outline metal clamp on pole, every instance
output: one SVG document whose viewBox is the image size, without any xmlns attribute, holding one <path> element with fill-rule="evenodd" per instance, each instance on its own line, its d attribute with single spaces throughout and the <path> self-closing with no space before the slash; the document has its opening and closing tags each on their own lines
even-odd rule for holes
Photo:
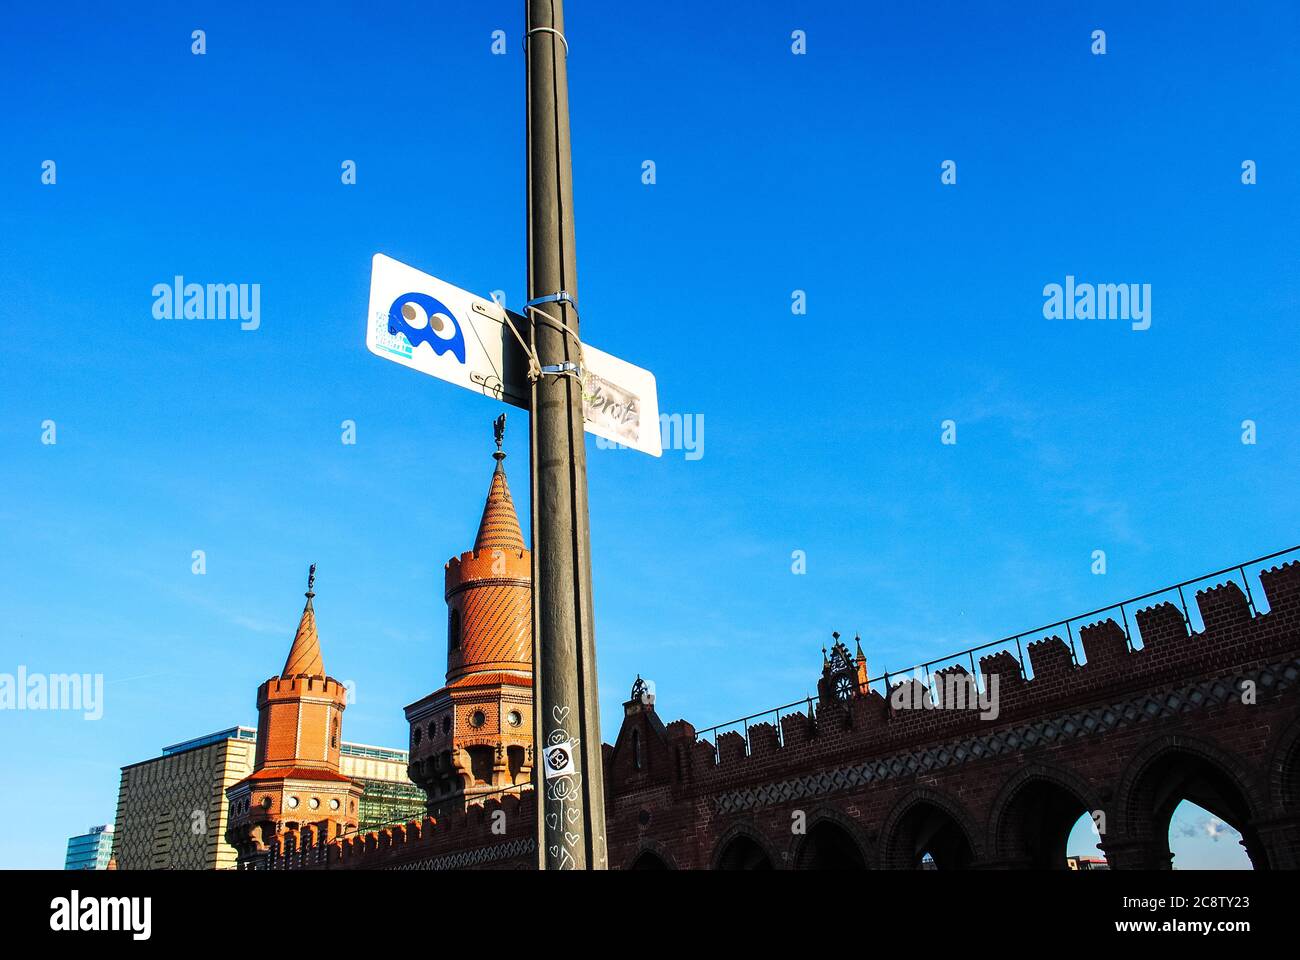
<svg viewBox="0 0 1300 960">
<path fill-rule="evenodd" d="M 566 361 L 561 363 L 552 365 L 544 365 L 539 368 L 541 374 L 562 375 L 574 375 L 580 379 L 582 375 L 582 367 L 578 364 L 570 361 Z"/>
<path fill-rule="evenodd" d="M 577 313 L 578 308 L 577 299 L 566 291 L 562 290 L 558 292 L 538 297 L 528 301 L 525 305 L 526 308 L 532 308 L 545 303 L 558 302 L 569 303 Z"/>
<path fill-rule="evenodd" d="M 541 315 L 544 321 L 568 334 L 576 342 L 581 359 L 581 342 L 577 335 L 568 325 L 538 309 L 540 305 L 548 303 L 558 303 L 570 305 L 577 314 L 577 302 L 575 297 L 566 291 L 562 290 L 555 293 L 540 296 L 527 301 L 525 309 Z M 567 361 L 557 364 L 540 366 L 536 369 L 540 375 L 569 375 L 581 380 L 582 370 L 580 363 Z"/>
<path fill-rule="evenodd" d="M 569 51 L 567 40 L 563 34 L 554 28 L 548 27 L 534 27 L 526 32 L 523 41 L 525 49 L 527 49 L 528 42 L 532 34 L 536 32 L 546 32 L 551 33 L 558 37 L 564 46 L 567 58 Z"/>
</svg>

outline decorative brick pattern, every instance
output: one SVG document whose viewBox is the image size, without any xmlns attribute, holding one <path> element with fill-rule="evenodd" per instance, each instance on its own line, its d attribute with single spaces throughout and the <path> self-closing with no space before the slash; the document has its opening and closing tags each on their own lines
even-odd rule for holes
<svg viewBox="0 0 1300 960">
<path fill-rule="evenodd" d="M 437 857 L 432 857 L 398 865 L 388 869 L 403 870 L 429 870 L 433 871 L 470 869 L 508 861 L 528 859 L 530 865 L 535 865 L 537 848 L 536 839 L 517 839 L 511 841 Z"/>
</svg>

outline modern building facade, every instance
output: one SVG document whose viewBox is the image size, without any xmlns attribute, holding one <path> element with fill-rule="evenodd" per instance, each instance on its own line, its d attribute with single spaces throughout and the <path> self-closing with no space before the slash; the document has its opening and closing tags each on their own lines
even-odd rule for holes
<svg viewBox="0 0 1300 960">
<path fill-rule="evenodd" d="M 114 824 L 92 826 L 86 833 L 68 839 L 64 870 L 107 870 L 112 854 Z"/>
<path fill-rule="evenodd" d="M 423 814 L 426 799 L 423 791 L 408 778 L 409 757 L 406 750 L 344 742 L 340 750 L 340 773 L 362 786 L 363 790 L 358 808 L 358 830 L 366 831 L 405 821 Z"/>
<path fill-rule="evenodd" d="M 234 727 L 163 748 L 160 756 L 122 767 L 115 826 L 114 856 L 118 870 L 198 869 L 232 869 L 237 861 L 234 849 L 224 840 L 228 814 L 224 791 L 253 771 L 255 731 L 245 727 Z"/>
</svg>

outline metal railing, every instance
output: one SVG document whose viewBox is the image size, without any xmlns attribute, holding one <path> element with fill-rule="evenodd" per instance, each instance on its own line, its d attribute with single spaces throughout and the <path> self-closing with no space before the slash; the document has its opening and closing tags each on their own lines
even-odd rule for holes
<svg viewBox="0 0 1300 960">
<path fill-rule="evenodd" d="M 1019 633 L 896 671 L 888 671 L 866 681 L 867 690 L 878 684 L 884 696 L 889 697 L 891 675 L 896 678 L 921 674 L 926 686 L 930 686 L 930 669 L 937 665 L 963 665 L 962 661 L 968 662 L 972 681 L 979 689 L 980 675 L 975 662 L 975 654 L 997 649 L 1009 652 L 1013 643 L 1023 678 L 1029 679 L 1033 676 L 1024 654 L 1023 639 L 1031 637 L 1050 637 L 1064 626 L 1073 664 L 1079 664 L 1074 625 L 1115 611 L 1119 612 L 1129 651 L 1137 650 L 1126 609 L 1133 604 L 1167 594 L 1177 594 L 1186 626 L 1195 629 L 1183 588 L 1227 575 L 1239 574 L 1252 617 L 1259 613 L 1246 569 L 1287 555 L 1300 553 L 1300 545 L 1292 547 L 1059 621 Z M 749 727 L 755 722 L 773 722 L 780 745 L 785 745 L 781 717 L 796 712 L 806 714 L 811 721 L 816 719 L 815 697 L 806 698 L 697 731 L 696 740 L 713 740 L 716 761 L 719 757 L 718 735 L 733 732 L 743 735 L 746 752 L 751 751 Z"/>
</svg>

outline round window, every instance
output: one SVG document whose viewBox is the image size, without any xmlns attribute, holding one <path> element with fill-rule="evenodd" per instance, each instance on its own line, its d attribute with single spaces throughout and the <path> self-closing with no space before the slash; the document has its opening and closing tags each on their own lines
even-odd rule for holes
<svg viewBox="0 0 1300 960">
<path fill-rule="evenodd" d="M 330 799 L 330 808 L 333 810 L 338 810 L 340 805 L 339 799 Z"/>
<path fill-rule="evenodd" d="M 470 716 L 469 721 L 471 726 L 477 728 L 482 727 L 486 721 L 486 716 L 482 710 L 475 710 Z"/>
<path fill-rule="evenodd" d="M 516 727 L 520 726 L 522 722 L 522 716 L 518 711 L 512 710 L 507 714 L 507 720 L 510 725 Z"/>
<path fill-rule="evenodd" d="M 299 802 L 298 798 L 292 796 L 287 799 L 287 805 L 290 809 L 294 809 L 298 806 Z"/>
<path fill-rule="evenodd" d="M 310 808 L 314 810 L 320 807 L 320 802 L 318 798 L 314 797 L 310 799 L 309 804 Z"/>
<path fill-rule="evenodd" d="M 263 797 L 261 801 L 261 805 L 265 808 L 269 809 L 272 804 L 272 798 L 268 795 Z"/>
</svg>

